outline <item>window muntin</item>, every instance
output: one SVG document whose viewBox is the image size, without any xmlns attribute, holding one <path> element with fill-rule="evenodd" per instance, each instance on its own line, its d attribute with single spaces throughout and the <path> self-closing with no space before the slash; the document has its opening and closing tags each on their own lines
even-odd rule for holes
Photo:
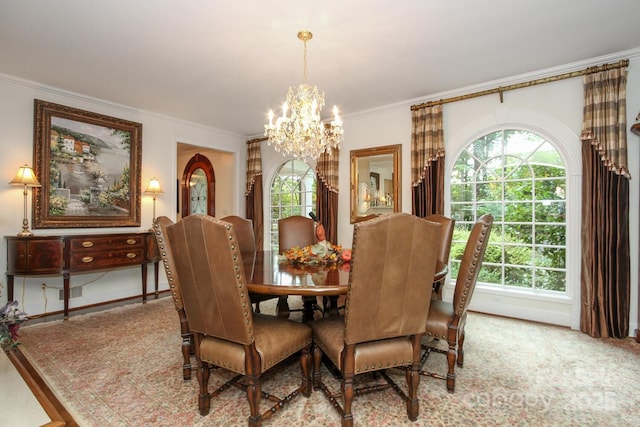
<svg viewBox="0 0 640 427">
<path fill-rule="evenodd" d="M 470 144 L 460 155 L 454 164 L 451 180 L 451 216 L 457 221 L 450 255 L 452 276 L 456 278 L 466 241 L 474 222 L 485 213 L 491 213 L 494 217 L 494 223 L 478 282 L 496 286 L 566 292 L 566 174 L 564 161 L 552 144 L 541 136 L 530 131 L 515 129 L 505 129 L 485 135 Z"/>
<path fill-rule="evenodd" d="M 299 215 L 306 216 L 311 211 L 315 211 L 316 207 L 316 176 L 314 171 L 309 165 L 302 161 L 298 160 L 291 160 L 282 164 L 274 176 L 270 189 L 270 198 L 271 202 L 270 211 L 271 222 L 270 227 L 270 247 L 272 251 L 278 251 L 278 220 L 287 217 L 294 215 Z"/>
</svg>

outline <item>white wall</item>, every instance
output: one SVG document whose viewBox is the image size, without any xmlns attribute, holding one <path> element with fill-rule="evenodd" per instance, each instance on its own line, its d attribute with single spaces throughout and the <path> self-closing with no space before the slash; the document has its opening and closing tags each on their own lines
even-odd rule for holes
<svg viewBox="0 0 640 427">
<path fill-rule="evenodd" d="M 176 170 L 176 150 L 178 142 L 215 149 L 233 154 L 233 165 L 225 164 L 225 170 L 216 175 L 218 187 L 224 188 L 224 194 L 230 191 L 241 192 L 242 197 L 227 198 L 234 204 L 225 203 L 224 209 L 229 211 L 244 212 L 244 191 L 246 155 L 246 137 L 126 107 L 43 86 L 37 83 L 25 81 L 10 76 L 0 75 L 0 143 L 3 153 L 0 159 L 0 168 L 5 176 L 0 183 L 0 230 L 3 236 L 17 234 L 22 229 L 23 207 L 22 188 L 7 184 L 13 177 L 19 166 L 25 163 L 33 164 L 34 99 L 40 99 L 76 108 L 142 123 L 142 158 L 141 179 L 143 190 L 151 177 L 155 176 L 160 182 L 165 193 L 157 197 L 156 216 L 165 215 L 171 218 L 176 218 L 176 182 L 178 178 Z M 140 268 L 123 268 L 104 272 L 71 275 L 71 287 L 83 285 L 83 296 L 71 299 L 70 308 L 138 295 L 141 293 Z M 19 276 L 15 278 L 14 295 L 26 312 L 32 315 L 61 310 L 64 304 L 58 298 L 58 290 L 49 288 L 44 292 L 41 285 L 62 288 L 62 276 L 31 277 L 25 278 Z M 135 228 L 31 229 L 37 235 L 106 233 L 146 230 L 150 228 L 152 221 L 152 198 L 141 194 L 141 227 Z M 0 245 L 0 271 L 6 271 L 6 243 Z M 7 300 L 6 278 L 0 275 L 0 282 L 3 288 L 0 304 Z M 160 289 L 168 289 L 165 277 L 161 272 Z M 29 194 L 28 217 L 31 226 L 31 194 Z M 152 291 L 153 278 L 150 267 L 148 287 Z"/>
</svg>

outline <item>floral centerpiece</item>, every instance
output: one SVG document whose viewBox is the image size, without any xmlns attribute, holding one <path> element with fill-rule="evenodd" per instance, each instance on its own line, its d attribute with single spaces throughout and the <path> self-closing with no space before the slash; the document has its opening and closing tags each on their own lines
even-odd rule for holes
<svg viewBox="0 0 640 427">
<path fill-rule="evenodd" d="M 18 345 L 18 332 L 20 325 L 28 319 L 26 313 L 18 309 L 18 301 L 8 301 L 0 310 L 0 347 L 4 351 L 8 351 Z"/>
<path fill-rule="evenodd" d="M 317 264 L 333 264 L 342 262 L 343 260 L 341 255 L 343 251 L 341 245 L 335 245 L 325 240 L 316 244 L 303 247 L 295 246 L 287 250 L 283 254 L 283 258 L 288 261 L 294 264 L 314 265 Z"/>
</svg>

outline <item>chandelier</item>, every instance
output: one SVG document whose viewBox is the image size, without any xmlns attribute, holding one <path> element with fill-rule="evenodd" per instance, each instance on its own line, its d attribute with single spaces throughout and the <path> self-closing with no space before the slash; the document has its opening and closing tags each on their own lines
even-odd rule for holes
<svg viewBox="0 0 640 427">
<path fill-rule="evenodd" d="M 273 110 L 269 110 L 269 123 L 265 125 L 265 134 L 268 138 L 268 144 L 273 145 L 276 151 L 305 161 L 317 159 L 324 152 L 331 154 L 332 150 L 339 147 L 343 137 L 342 121 L 339 116 L 337 107 L 333 106 L 334 120 L 327 124 L 322 121 L 320 115 L 322 109 L 325 104 L 323 92 L 307 83 L 307 43 L 312 37 L 312 33 L 308 31 L 299 31 L 297 37 L 304 42 L 304 82 L 297 87 L 289 87 L 285 101 L 282 107 L 282 115 L 275 120 Z"/>
</svg>

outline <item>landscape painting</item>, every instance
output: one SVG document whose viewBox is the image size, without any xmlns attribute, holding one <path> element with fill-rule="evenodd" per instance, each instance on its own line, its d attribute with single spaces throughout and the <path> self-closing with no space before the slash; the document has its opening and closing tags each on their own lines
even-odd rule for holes
<svg viewBox="0 0 640 427">
<path fill-rule="evenodd" d="M 140 225 L 140 169 L 142 124 L 38 100 L 35 100 L 34 170 L 43 187 L 34 188 L 33 228 L 123 227 Z"/>
</svg>

